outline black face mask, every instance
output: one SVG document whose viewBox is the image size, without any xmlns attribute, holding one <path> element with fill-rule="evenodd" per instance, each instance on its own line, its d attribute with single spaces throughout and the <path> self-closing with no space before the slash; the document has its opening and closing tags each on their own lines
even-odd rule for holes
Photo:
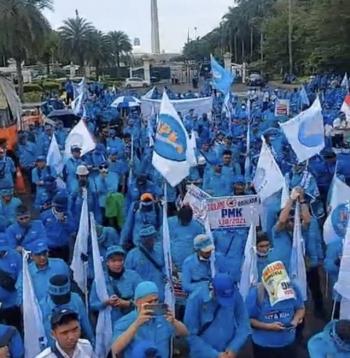
<svg viewBox="0 0 350 358">
<path fill-rule="evenodd" d="M 80 187 L 86 187 L 88 182 L 89 181 L 85 178 L 81 178 L 80 177 L 79 182 Z"/>
<path fill-rule="evenodd" d="M 109 276 L 110 276 L 114 279 L 118 279 L 117 280 L 121 278 L 125 271 L 125 270 L 124 266 L 121 271 L 122 272 L 117 273 L 112 271 L 109 269 L 108 268 L 108 272 Z"/>
<path fill-rule="evenodd" d="M 69 303 L 69 302 L 71 298 L 71 294 L 70 292 L 64 295 L 50 295 L 51 300 L 57 305 L 61 305 Z"/>
<path fill-rule="evenodd" d="M 151 212 L 153 209 L 153 204 L 151 205 L 145 205 L 141 203 L 141 208 L 140 206 L 141 211 L 146 212 Z"/>
</svg>

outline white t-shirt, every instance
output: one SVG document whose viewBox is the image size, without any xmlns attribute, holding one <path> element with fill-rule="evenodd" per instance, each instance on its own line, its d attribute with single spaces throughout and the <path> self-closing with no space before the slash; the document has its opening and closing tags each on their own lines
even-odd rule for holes
<svg viewBox="0 0 350 358">
<path fill-rule="evenodd" d="M 93 349 L 89 341 L 84 339 L 79 339 L 76 348 L 72 357 L 73 358 L 96 358 L 95 353 L 94 355 Z M 36 358 L 57 358 L 56 354 L 52 352 L 51 347 L 47 348 L 42 352 L 38 355 L 37 354 Z M 59 346 L 56 341 L 56 346 L 58 350 L 62 355 L 62 357 L 66 358 L 70 358 Z"/>
</svg>

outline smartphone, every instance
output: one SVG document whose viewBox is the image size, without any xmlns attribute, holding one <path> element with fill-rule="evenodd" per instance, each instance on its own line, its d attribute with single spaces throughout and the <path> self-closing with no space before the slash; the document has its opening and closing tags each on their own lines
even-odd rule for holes
<svg viewBox="0 0 350 358">
<path fill-rule="evenodd" d="M 168 305 L 163 303 L 159 303 L 157 304 L 147 304 L 143 307 L 145 307 L 145 309 L 152 311 L 153 315 L 158 316 L 160 316 L 165 315 L 168 309 Z"/>
<path fill-rule="evenodd" d="M 287 330 L 295 329 L 295 326 L 294 325 L 289 323 L 290 324 L 286 324 L 285 323 L 284 328 Z"/>
</svg>

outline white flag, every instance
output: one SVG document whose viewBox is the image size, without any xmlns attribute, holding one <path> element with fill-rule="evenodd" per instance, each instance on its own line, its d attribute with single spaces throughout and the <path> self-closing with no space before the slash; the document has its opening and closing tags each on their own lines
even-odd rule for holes
<svg viewBox="0 0 350 358">
<path fill-rule="evenodd" d="M 343 251 L 339 271 L 338 280 L 334 286 L 334 288 L 342 297 L 341 306 L 341 310 L 342 318 L 349 319 L 349 306 L 348 302 L 350 299 L 350 282 L 349 278 L 350 272 L 350 220 L 348 220 L 346 231 L 345 239 L 343 243 Z M 346 318 L 344 315 L 346 313 Z"/>
<path fill-rule="evenodd" d="M 297 201 L 295 209 L 294 225 L 293 236 L 293 241 L 291 257 L 290 266 L 290 276 L 293 282 L 295 282 L 300 290 L 303 300 L 306 301 L 307 299 L 307 286 L 306 271 L 304 255 L 305 255 L 305 246 L 304 241 L 302 236 L 300 214 L 300 203 Z"/>
<path fill-rule="evenodd" d="M 34 358 L 45 348 L 47 340 L 44 327 L 42 313 L 37 298 L 36 298 L 31 278 L 28 265 L 29 252 L 23 252 L 23 310 L 24 336 L 25 358 Z"/>
<path fill-rule="evenodd" d="M 324 148 L 325 144 L 324 124 L 323 120 L 321 104 L 318 96 L 311 107 L 297 115 L 297 116 L 284 123 L 280 123 L 280 126 L 297 157 L 299 162 L 302 162 L 310 158 L 319 153 Z"/>
<path fill-rule="evenodd" d="M 79 227 L 74 247 L 72 262 L 70 266 L 73 272 L 73 278 L 83 293 L 87 295 L 87 262 L 82 259 L 82 256 L 87 256 L 88 248 L 89 226 L 88 206 L 87 201 L 87 193 L 86 189 L 83 189 L 83 201 L 80 218 Z"/>
<path fill-rule="evenodd" d="M 341 83 L 341 87 L 345 88 L 348 93 L 349 91 L 349 83 L 347 71 L 344 75 L 344 76 Z"/>
<path fill-rule="evenodd" d="M 333 241 L 342 240 L 344 239 L 346 231 L 349 214 L 347 205 L 350 200 L 350 187 L 347 185 L 337 177 L 335 176 L 332 182 L 330 199 L 329 204 L 331 210 L 324 224 L 323 229 L 323 235 L 325 243 L 328 244 Z"/>
<path fill-rule="evenodd" d="M 55 169 L 56 172 L 59 176 L 62 172 L 63 168 L 63 159 L 56 139 L 55 135 L 52 135 L 52 137 L 47 156 L 46 161 L 49 166 Z"/>
<path fill-rule="evenodd" d="M 167 186 L 165 182 L 164 189 L 163 215 L 163 223 L 162 227 L 163 231 L 162 233 L 163 237 L 163 249 L 165 266 L 166 274 L 167 281 L 165 285 L 165 303 L 174 311 L 175 305 L 175 301 L 174 290 L 172 282 L 172 262 L 170 242 L 170 238 L 168 221 L 167 212 Z"/>
<path fill-rule="evenodd" d="M 112 331 L 111 308 L 112 307 L 109 306 L 99 311 L 96 329 L 96 337 L 95 352 L 97 357 L 106 358 L 110 350 L 112 342 Z M 101 302 L 105 302 L 109 297 L 102 265 L 102 262 L 97 238 L 95 221 L 93 213 L 90 213 L 90 228 L 93 259 L 94 275 L 94 280 L 96 287 L 97 296 Z"/>
<path fill-rule="evenodd" d="M 256 190 L 262 202 L 273 194 L 283 188 L 284 182 L 284 178 L 281 171 L 272 154 L 270 149 L 262 137 L 262 141 L 263 141 L 254 179 L 253 178 L 253 183 Z"/>
<path fill-rule="evenodd" d="M 196 136 L 194 131 L 192 129 L 191 136 L 189 139 L 187 150 L 187 160 L 191 167 L 193 167 L 197 166 L 196 149 L 197 148 L 196 141 Z"/>
<path fill-rule="evenodd" d="M 244 169 L 245 176 L 246 178 L 250 178 L 251 163 L 250 158 L 250 140 L 251 136 L 250 131 L 251 133 L 251 126 L 249 118 L 248 121 L 247 131 L 246 142 L 246 156 L 245 160 Z M 250 101 L 247 102 L 250 103 Z"/>
<path fill-rule="evenodd" d="M 256 247 L 256 226 L 252 223 L 249 231 L 248 236 L 245 247 L 244 256 L 244 260 L 241 271 L 242 274 L 241 277 L 239 290 L 244 300 L 246 298 L 249 292 L 250 287 L 254 285 L 258 282 L 257 257 L 257 255 L 255 251 Z"/>
<path fill-rule="evenodd" d="M 81 115 L 83 112 L 83 101 L 84 95 L 85 94 L 81 93 L 72 101 L 71 106 L 73 113 L 77 116 Z"/>
<path fill-rule="evenodd" d="M 285 207 L 290 196 L 289 189 L 289 180 L 287 176 L 285 176 L 284 180 L 283 189 L 282 187 L 281 202 L 281 209 L 283 209 Z"/>
<path fill-rule="evenodd" d="M 187 159 L 189 139 L 183 124 L 176 111 L 170 101 L 165 91 L 164 93 L 161 104 L 157 127 L 152 163 L 156 170 L 167 180 L 170 185 L 174 187 L 189 175 L 190 164 Z"/>
<path fill-rule="evenodd" d="M 346 119 L 349 123 L 350 119 L 350 95 L 347 95 L 345 98 L 340 110 L 344 113 L 345 113 Z"/>
<path fill-rule="evenodd" d="M 96 144 L 92 136 L 86 127 L 85 122 L 81 119 L 77 124 L 71 131 L 68 136 L 65 142 L 65 158 L 68 158 L 72 156 L 71 151 L 71 145 L 78 145 L 82 148 L 81 153 L 82 156 L 91 151 L 95 149 Z"/>
</svg>

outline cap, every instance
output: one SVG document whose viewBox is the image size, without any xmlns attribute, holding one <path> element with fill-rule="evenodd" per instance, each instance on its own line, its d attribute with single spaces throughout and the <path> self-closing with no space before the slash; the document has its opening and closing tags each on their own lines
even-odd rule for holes
<svg viewBox="0 0 350 358">
<path fill-rule="evenodd" d="M 198 165 L 205 165 L 206 164 L 206 160 L 204 156 L 199 156 L 198 159 Z"/>
<path fill-rule="evenodd" d="M 158 295 L 159 293 L 158 287 L 157 286 L 154 282 L 150 281 L 144 281 L 140 283 L 139 283 L 136 288 L 135 290 L 134 299 L 135 301 L 139 299 L 143 298 L 150 295 Z"/>
<path fill-rule="evenodd" d="M 71 146 L 71 152 L 77 151 L 81 151 L 82 149 L 80 145 L 76 144 L 75 144 Z"/>
<path fill-rule="evenodd" d="M 70 316 L 74 319 L 78 320 L 79 318 L 78 313 L 72 310 L 67 308 L 59 307 L 53 311 L 51 318 L 51 327 L 61 323 L 64 318 Z"/>
<path fill-rule="evenodd" d="M 5 251 L 9 249 L 8 241 L 8 237 L 7 234 L 3 233 L 0 233 L 0 251 Z"/>
<path fill-rule="evenodd" d="M 37 157 L 36 162 L 42 161 L 46 162 L 46 157 L 42 155 L 41 155 Z"/>
<path fill-rule="evenodd" d="M 53 206 L 59 211 L 63 211 L 67 210 L 68 204 L 68 200 L 67 196 L 64 193 L 60 192 L 62 193 L 57 193 L 54 197 L 52 201 Z"/>
<path fill-rule="evenodd" d="M 76 174 L 79 175 L 88 175 L 89 173 L 89 171 L 85 165 L 79 165 L 76 170 Z"/>
<path fill-rule="evenodd" d="M 8 189 L 4 189 L 0 190 L 0 195 L 3 196 L 10 196 L 14 194 L 14 190 L 11 188 L 6 188 Z"/>
<path fill-rule="evenodd" d="M 105 255 L 106 260 L 110 258 L 112 256 L 118 254 L 125 256 L 125 254 L 126 254 L 124 250 L 121 246 L 117 245 L 115 245 L 108 247 L 108 248 Z"/>
<path fill-rule="evenodd" d="M 65 295 L 69 293 L 71 289 L 71 284 L 68 276 L 66 275 L 55 275 L 51 277 L 49 281 L 48 292 L 51 295 L 58 296 Z"/>
<path fill-rule="evenodd" d="M 234 181 L 233 179 L 234 184 L 242 183 L 245 184 L 245 181 L 243 176 L 241 175 L 237 175 L 234 177 Z"/>
<path fill-rule="evenodd" d="M 16 208 L 16 216 L 21 217 L 19 216 L 30 215 L 30 211 L 28 207 L 24 205 L 21 205 Z"/>
<path fill-rule="evenodd" d="M 224 273 L 219 273 L 214 277 L 213 282 L 213 286 L 216 298 L 218 302 L 221 306 L 231 306 L 234 304 L 235 294 L 235 288 L 234 283 L 232 279 L 228 274 Z"/>
<path fill-rule="evenodd" d="M 154 201 L 154 197 L 153 194 L 149 193 L 145 193 L 141 195 L 140 198 L 141 201 Z"/>
<path fill-rule="evenodd" d="M 132 350 L 131 354 L 131 358 L 147 358 L 149 357 L 156 358 L 160 357 L 160 355 L 156 344 L 150 341 L 145 340 L 138 341 L 138 343 L 135 343 L 134 347 Z"/>
<path fill-rule="evenodd" d="M 119 151 L 117 148 L 113 147 L 109 149 L 109 155 L 117 155 Z"/>
<path fill-rule="evenodd" d="M 201 235 L 197 235 L 194 239 L 194 248 L 196 251 L 209 252 L 213 250 L 214 248 L 213 242 L 210 237 L 204 234 L 199 234 Z"/>
<path fill-rule="evenodd" d="M 30 246 L 32 254 L 37 255 L 48 251 L 48 246 L 46 242 L 47 241 L 42 240 L 38 240 L 34 242 L 30 245 Z"/>
<path fill-rule="evenodd" d="M 157 234 L 157 231 L 153 225 L 146 225 L 148 226 L 143 226 L 140 231 L 139 235 L 141 238 L 144 237 L 148 237 L 153 236 Z"/>
</svg>

